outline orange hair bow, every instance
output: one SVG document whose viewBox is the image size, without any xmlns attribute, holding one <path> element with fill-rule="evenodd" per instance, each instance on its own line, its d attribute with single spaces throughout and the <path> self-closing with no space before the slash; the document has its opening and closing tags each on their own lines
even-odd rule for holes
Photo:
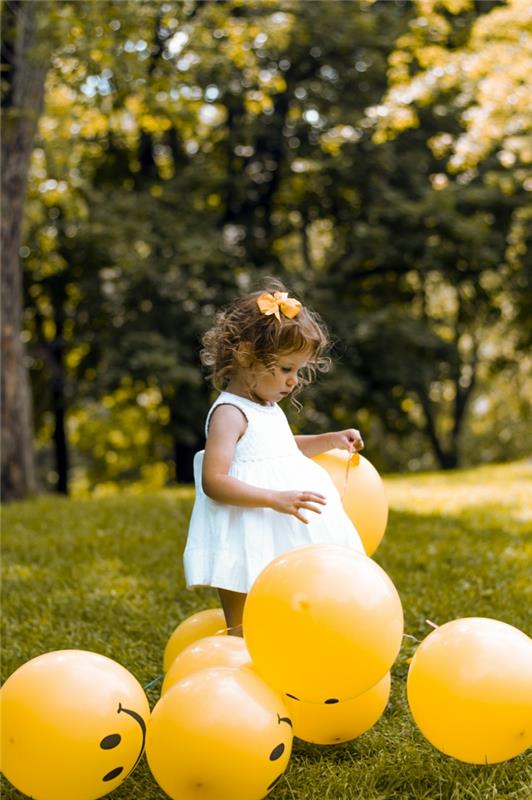
<svg viewBox="0 0 532 800">
<path fill-rule="evenodd" d="M 287 293 L 277 291 L 272 294 L 266 292 L 261 294 L 257 299 L 257 305 L 260 311 L 264 315 L 275 315 L 280 322 L 280 311 L 286 317 L 290 319 L 294 318 L 300 312 L 302 305 L 299 301 L 293 298 L 289 298 Z"/>
</svg>

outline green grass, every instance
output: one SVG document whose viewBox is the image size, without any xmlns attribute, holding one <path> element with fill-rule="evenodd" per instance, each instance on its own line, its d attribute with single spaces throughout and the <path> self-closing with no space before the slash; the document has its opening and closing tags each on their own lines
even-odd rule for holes
<svg viewBox="0 0 532 800">
<path fill-rule="evenodd" d="M 3 514 L 3 680 L 23 663 L 41 653 L 68 648 L 93 650 L 121 662 L 144 685 L 161 672 L 163 647 L 178 622 L 198 610 L 219 605 L 212 590 L 186 591 L 180 562 L 193 496 L 187 488 L 147 495 L 123 494 L 94 500 L 70 500 L 47 496 L 5 507 Z M 425 619 L 441 624 L 457 617 L 486 616 L 505 621 L 529 633 L 531 526 L 532 515 L 525 501 L 532 487 L 532 468 L 523 462 L 453 472 L 389 477 L 386 481 L 391 510 L 387 534 L 374 557 L 393 579 L 403 602 L 406 633 L 421 640 L 431 631 Z M 406 660 L 415 652 L 415 641 L 407 637 L 392 671 L 392 696 L 387 710 L 375 727 L 350 744 L 319 748 L 296 740 L 286 776 L 271 793 L 272 800 L 386 800 L 484 800 L 491 797 L 524 800 L 532 795 L 532 768 L 526 755 L 492 767 L 469 765 L 441 755 L 421 736 L 409 713 L 405 696 Z M 152 779 L 144 758 L 137 770 L 111 795 L 117 800 L 153 800 L 167 797 Z M 23 797 L 2 778 L 2 796 L 7 800 Z M 152 706 L 158 698 L 158 685 L 147 690 Z"/>
</svg>

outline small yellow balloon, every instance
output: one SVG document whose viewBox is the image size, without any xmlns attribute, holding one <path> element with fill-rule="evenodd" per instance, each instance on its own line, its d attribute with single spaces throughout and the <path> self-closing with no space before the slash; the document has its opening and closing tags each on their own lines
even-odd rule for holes
<svg viewBox="0 0 532 800">
<path fill-rule="evenodd" d="M 391 683 L 389 671 L 376 685 L 356 698 L 333 704 L 304 703 L 285 697 L 285 703 L 293 725 L 294 736 L 305 741 L 321 745 L 333 745 L 349 741 L 361 735 L 375 725 L 382 715 L 388 702 Z"/>
<path fill-rule="evenodd" d="M 176 683 L 190 674 L 209 667 L 237 667 L 251 665 L 251 659 L 243 639 L 235 636 L 209 636 L 192 643 L 179 653 L 166 674 L 162 685 L 161 696 Z"/>
<path fill-rule="evenodd" d="M 177 656 L 183 649 L 193 642 L 204 637 L 214 635 L 227 635 L 227 629 L 225 617 L 222 608 L 202 610 L 187 618 L 178 625 L 170 637 L 164 650 L 163 669 L 166 673 Z"/>
<path fill-rule="evenodd" d="M 37 800 L 94 800 L 111 792 L 130 774 L 142 756 L 149 713 L 148 701 L 140 684 L 124 667 L 112 660 L 96 653 L 78 650 L 63 650 L 44 654 L 22 665 L 8 678 L 0 691 L 2 770 L 7 779 L 20 791 Z"/>
<path fill-rule="evenodd" d="M 444 753 L 465 762 L 477 764 L 492 764 L 515 757 L 532 745 L 532 640 L 517 628 L 497 620 L 486 618 L 465 618 L 448 622 L 430 633 L 417 649 L 409 669 L 407 684 L 407 695 L 411 712 L 418 727 L 431 744 Z"/>
<path fill-rule="evenodd" d="M 190 675 L 177 683 L 164 694 L 154 708 L 148 729 L 146 748 L 148 764 L 157 783 L 174 800 L 197 800 L 201 797 L 211 800 L 261 800 L 282 777 L 289 760 L 293 736 L 291 724 L 281 697 L 250 670 L 243 668 L 221 667 L 201 670 Z"/>
<path fill-rule="evenodd" d="M 388 517 L 388 504 L 383 484 L 377 471 L 367 458 L 357 453 L 352 455 L 345 450 L 335 449 L 315 456 L 314 460 L 327 471 L 340 494 L 345 511 L 355 526 L 361 538 L 367 555 L 371 556 L 377 549 L 385 533 Z"/>
<path fill-rule="evenodd" d="M 331 544 L 315 544 L 294 549 L 277 557 L 262 571 L 251 588 L 244 607 L 243 622 L 244 637 L 256 671 L 273 687 L 304 702 L 322 702 L 350 699 L 371 688 L 389 671 L 400 649 L 403 630 L 403 617 L 400 599 L 393 583 L 381 567 L 368 557 L 348 548 Z"/>
</svg>

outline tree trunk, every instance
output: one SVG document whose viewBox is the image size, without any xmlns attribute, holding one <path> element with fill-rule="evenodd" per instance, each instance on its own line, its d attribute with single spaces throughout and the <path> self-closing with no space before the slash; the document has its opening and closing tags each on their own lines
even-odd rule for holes
<svg viewBox="0 0 532 800">
<path fill-rule="evenodd" d="M 174 440 L 175 479 L 177 483 L 186 483 L 184 484 L 194 483 L 193 459 L 195 454 L 200 448 L 197 444 L 193 445 Z"/>
<path fill-rule="evenodd" d="M 425 420 L 425 432 L 431 444 L 433 452 L 442 470 L 454 469 L 459 466 L 458 455 L 458 440 L 453 440 L 450 447 L 445 448 L 438 436 L 436 429 L 436 425 L 430 399 L 423 385 L 417 385 L 416 391 L 424 412 Z"/>
<path fill-rule="evenodd" d="M 2 66 L 6 88 L 2 104 L 3 119 L 1 200 L 2 206 L 1 240 L 2 246 L 2 354 L 1 383 L 2 417 L 1 422 L 2 460 L 1 473 L 2 495 L 5 500 L 21 498 L 35 489 L 35 471 L 33 447 L 32 401 L 24 347 L 21 337 L 23 298 L 21 269 L 19 261 L 21 230 L 29 164 L 38 120 L 43 104 L 46 65 L 36 55 L 38 3 L 24 2 L 4 2 L 2 10 L 3 23 Z"/>
<path fill-rule="evenodd" d="M 67 439 L 65 426 L 66 414 L 64 355 L 64 344 L 61 339 L 57 339 L 51 346 L 52 370 L 52 401 L 54 417 L 54 431 L 53 435 L 55 454 L 57 478 L 56 485 L 56 491 L 61 494 L 68 495 L 68 481 L 69 459 Z"/>
</svg>

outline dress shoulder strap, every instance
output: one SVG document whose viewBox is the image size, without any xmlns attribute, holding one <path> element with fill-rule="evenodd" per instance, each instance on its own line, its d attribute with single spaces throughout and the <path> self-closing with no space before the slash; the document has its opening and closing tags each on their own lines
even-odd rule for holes
<svg viewBox="0 0 532 800">
<path fill-rule="evenodd" d="M 248 415 L 249 408 L 247 408 L 245 399 L 227 392 L 222 392 L 210 408 L 206 418 L 205 427 L 205 435 L 207 438 L 211 416 L 216 408 L 221 405 L 231 405 L 239 409 L 249 424 L 249 413 Z"/>
</svg>

